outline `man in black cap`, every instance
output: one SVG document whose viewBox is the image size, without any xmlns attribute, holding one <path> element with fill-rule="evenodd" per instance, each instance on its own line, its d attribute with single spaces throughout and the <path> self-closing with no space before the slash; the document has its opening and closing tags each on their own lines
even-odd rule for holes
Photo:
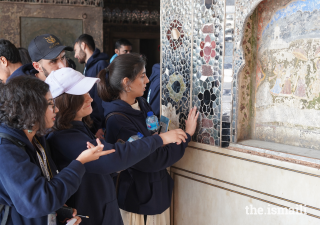
<svg viewBox="0 0 320 225">
<path fill-rule="evenodd" d="M 69 51 L 73 51 L 73 47 L 64 46 L 56 36 L 51 34 L 43 34 L 33 39 L 29 45 L 28 50 L 30 56 L 32 61 L 33 62 L 22 66 L 13 73 L 7 80 L 7 81 L 17 76 L 26 75 L 31 75 L 35 76 L 44 81 L 49 74 L 53 71 L 57 70 L 61 68 L 66 67 L 66 61 L 65 50 Z"/>
</svg>

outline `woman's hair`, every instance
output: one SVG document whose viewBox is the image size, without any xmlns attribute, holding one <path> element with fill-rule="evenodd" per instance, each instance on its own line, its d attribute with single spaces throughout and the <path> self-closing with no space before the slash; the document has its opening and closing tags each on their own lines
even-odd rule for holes
<svg viewBox="0 0 320 225">
<path fill-rule="evenodd" d="M 21 60 L 21 63 L 24 65 L 30 63 L 32 63 L 32 61 L 27 49 L 21 47 L 19 48 L 18 49 Z"/>
<path fill-rule="evenodd" d="M 72 126 L 71 122 L 75 120 L 76 114 L 81 108 L 83 105 L 85 100 L 83 95 L 73 95 L 65 93 L 55 98 L 55 103 L 59 111 L 56 116 L 55 124 L 53 128 L 55 130 L 57 130 L 70 129 Z M 83 120 L 88 126 L 91 126 L 92 122 L 91 118 L 90 120 L 90 115 L 87 116 L 83 118 Z"/>
<path fill-rule="evenodd" d="M 97 85 L 98 94 L 100 98 L 104 101 L 109 102 L 118 99 L 121 92 L 125 90 L 122 84 L 123 79 L 127 77 L 131 82 L 134 81 L 141 70 L 145 67 L 146 63 L 143 57 L 139 57 L 141 55 L 134 53 L 130 54 L 124 54 L 116 57 L 112 62 L 107 68 L 100 71 L 97 77 L 100 78 L 100 82 Z"/>
<path fill-rule="evenodd" d="M 0 121 L 10 127 L 21 130 L 32 130 L 35 125 L 38 126 L 37 135 L 45 135 L 47 130 L 46 125 L 46 111 L 48 106 L 48 102 L 45 96 L 49 91 L 49 85 L 37 78 L 30 76 L 20 76 L 10 80 L 7 84 L 0 83 Z"/>
</svg>

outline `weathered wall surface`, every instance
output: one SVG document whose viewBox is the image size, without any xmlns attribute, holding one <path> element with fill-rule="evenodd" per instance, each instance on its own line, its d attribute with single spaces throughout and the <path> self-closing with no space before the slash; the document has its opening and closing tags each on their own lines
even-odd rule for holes
<svg viewBox="0 0 320 225">
<path fill-rule="evenodd" d="M 319 194 L 317 187 L 320 183 L 320 174 L 318 169 L 263 157 L 197 143 L 193 142 L 187 149 L 183 158 L 170 169 L 175 183 L 171 210 L 172 216 L 171 225 L 191 225 L 195 224 L 208 225 L 251 225 L 290 224 L 296 225 L 305 224 L 319 224 L 320 213 Z"/>
<path fill-rule="evenodd" d="M 253 138 L 257 139 L 310 148 L 320 149 L 320 60 L 320 6 L 317 0 L 295 1 L 282 0 L 284 1 L 273 0 L 269 1 L 264 1 L 257 7 L 257 21 L 258 29 L 256 35 L 258 40 L 256 46 L 257 50 L 255 78 L 255 118 Z"/>
<path fill-rule="evenodd" d="M 93 36 L 97 47 L 102 50 L 103 44 L 103 23 L 102 8 L 93 6 L 84 6 L 44 4 L 21 3 L 5 2 L 0 2 L 0 21 L 1 25 L 0 32 L 0 37 L 7 39 L 14 43 L 18 47 L 28 47 L 26 43 L 28 43 L 32 35 L 34 36 L 46 33 L 51 33 L 56 35 L 63 43 L 63 44 L 72 46 L 75 39 L 79 35 L 83 33 L 87 33 Z M 80 65 L 76 65 L 78 70 Z"/>
</svg>

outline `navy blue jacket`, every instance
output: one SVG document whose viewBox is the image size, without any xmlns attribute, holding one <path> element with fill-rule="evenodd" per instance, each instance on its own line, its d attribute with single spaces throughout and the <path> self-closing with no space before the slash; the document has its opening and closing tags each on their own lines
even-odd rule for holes
<svg viewBox="0 0 320 225">
<path fill-rule="evenodd" d="M 107 60 L 109 59 L 108 55 L 105 53 L 100 52 L 100 50 L 96 48 L 93 54 L 88 60 L 85 67 L 84 74 L 84 75 L 88 77 L 92 77 L 96 78 L 98 74 L 102 69 L 106 68 L 109 64 Z M 95 84 L 91 90 L 89 92 L 90 95 L 93 99 L 92 108 L 93 106 L 93 111 L 91 115 L 91 119 L 92 118 L 94 122 L 93 127 L 97 130 L 103 127 L 104 125 L 104 118 L 103 114 L 104 112 L 102 106 L 102 101 L 98 95 L 97 90 L 97 84 Z M 94 133 L 97 133 L 92 129 L 90 130 Z"/>
<path fill-rule="evenodd" d="M 56 167 L 47 153 L 48 162 L 54 177 L 48 182 L 46 178 L 42 175 L 41 169 L 36 156 L 36 150 L 30 142 L 23 131 L 10 128 L 4 125 L 0 125 L 0 132 L 8 134 L 18 139 L 26 145 L 24 150 L 6 139 L 0 137 L 0 204 L 11 206 L 7 225 L 42 225 L 47 224 L 47 215 L 62 207 L 70 196 L 75 193 L 81 183 L 81 179 L 85 172 L 85 166 L 78 161 L 74 160 L 64 169 L 58 175 Z M 44 138 L 38 138 L 38 139 L 45 149 L 45 142 Z M 4 209 L 0 215 L 0 222 L 4 213 Z"/>
<path fill-rule="evenodd" d="M 187 141 L 181 145 L 171 144 L 161 147 L 138 163 L 126 170 L 121 172 L 119 182 L 118 202 L 121 209 L 131 212 L 140 214 L 149 215 L 161 214 L 170 206 L 173 187 L 173 181 L 166 169 L 167 168 L 182 158 L 188 143 L 191 139 L 189 135 Z M 109 103 L 106 113 L 119 112 L 128 117 L 128 119 L 121 115 L 113 115 L 108 119 L 106 129 L 107 133 L 105 138 L 107 142 L 114 143 L 119 139 L 126 141 L 130 137 L 138 132 L 142 133 L 146 137 L 151 136 L 151 132 L 147 128 L 146 124 L 147 112 L 152 111 L 150 105 L 142 98 L 137 98 L 141 111 L 133 109 L 129 104 L 121 100 L 116 100 Z M 141 152 L 143 149 L 139 149 Z"/>
<path fill-rule="evenodd" d="M 149 79 L 150 81 L 150 85 L 148 91 L 147 100 L 151 107 L 154 113 L 157 117 L 160 117 L 160 63 L 156 63 L 158 64 L 154 64 L 152 68 L 152 73 Z"/>
<path fill-rule="evenodd" d="M 104 145 L 104 149 L 114 149 L 117 151 L 109 155 L 100 157 L 98 160 L 85 164 L 86 172 L 78 191 L 68 200 L 67 205 L 76 208 L 79 214 L 89 216 L 89 219 L 83 219 L 81 224 L 100 225 L 110 224 L 115 225 L 123 224 L 122 221 L 116 196 L 116 193 L 112 177 L 109 174 L 123 170 L 133 165 L 153 152 L 163 144 L 162 139 L 157 134 L 152 137 L 147 138 L 131 143 L 128 142 L 124 144 L 118 143 L 114 145 L 101 140 Z M 90 142 L 96 145 L 95 137 L 84 123 L 79 121 L 73 121 L 71 129 L 56 131 L 50 134 L 47 139 L 53 152 L 53 158 L 59 169 L 62 169 L 67 165 L 83 151 L 86 149 L 86 142 Z"/>
<path fill-rule="evenodd" d="M 15 77 L 17 77 L 23 75 L 27 75 L 36 76 L 34 75 L 38 73 L 38 71 L 33 67 L 32 63 L 27 63 L 29 64 L 26 64 L 20 67 L 11 74 L 8 78 L 6 82 L 6 83 L 11 79 Z"/>
</svg>

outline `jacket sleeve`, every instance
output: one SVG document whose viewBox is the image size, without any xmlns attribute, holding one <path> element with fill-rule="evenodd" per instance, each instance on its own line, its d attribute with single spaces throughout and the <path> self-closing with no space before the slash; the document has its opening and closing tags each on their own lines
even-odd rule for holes
<svg viewBox="0 0 320 225">
<path fill-rule="evenodd" d="M 176 162 L 181 159 L 184 154 L 186 148 L 191 139 L 190 135 L 187 134 L 188 138 L 187 138 L 186 142 L 179 145 L 173 143 L 157 148 L 157 150 L 133 166 L 131 167 L 143 172 L 156 172 L 164 169 L 170 166 Z M 115 140 L 119 139 L 126 140 L 131 136 L 137 134 L 138 131 L 133 124 L 123 120 L 121 120 L 119 115 L 113 115 L 108 121 L 107 127 L 121 127 L 120 132 L 116 132 L 112 133 L 114 141 Z M 141 147 L 138 151 L 142 151 Z M 141 140 L 148 138 L 146 137 Z M 137 141 L 131 142 L 136 143 Z"/>
<path fill-rule="evenodd" d="M 93 98 L 95 103 L 97 104 L 97 109 L 95 110 L 96 112 L 96 117 L 100 117 L 99 118 L 101 121 L 99 125 L 99 129 L 101 128 L 105 128 L 104 119 L 104 110 L 102 106 L 102 101 L 98 94 L 97 89 L 97 84 L 95 84 L 91 91 L 93 92 L 92 95 Z M 101 70 L 105 69 L 109 64 L 106 60 L 100 60 L 95 66 L 95 76 L 93 77 L 97 77 L 97 76 Z M 96 133 L 95 131 L 94 135 Z"/>
<path fill-rule="evenodd" d="M 27 153 L 20 148 L 12 144 L 6 144 L 4 143 L 0 145 L 0 172 L 0 189 L 2 200 L 6 202 L 5 204 L 15 207 L 19 214 L 27 218 L 34 218 L 44 216 L 61 208 L 64 204 L 78 188 L 81 182 L 82 177 L 85 172 L 84 166 L 78 161 L 74 161 L 67 167 L 49 181 L 41 174 L 41 169 L 35 164 L 31 162 Z"/>
<path fill-rule="evenodd" d="M 162 140 L 157 134 L 152 137 L 146 138 L 142 140 L 139 140 L 134 143 L 127 142 L 123 144 L 122 143 L 110 144 L 103 140 L 101 140 L 105 150 L 115 149 L 115 152 L 105 156 L 100 157 L 98 160 L 90 162 L 85 164 L 86 171 L 89 173 L 102 174 L 109 174 L 123 170 L 128 168 L 141 160 L 153 152 L 160 146 L 163 144 Z M 77 158 L 81 153 L 82 151 L 87 149 L 86 142 L 90 142 L 97 146 L 96 140 L 92 139 L 84 133 L 75 131 L 74 132 L 63 135 L 68 141 L 60 142 L 63 145 L 57 145 L 58 141 L 49 137 L 48 141 L 51 147 L 53 147 L 54 151 L 59 151 L 63 158 L 67 159 L 67 162 Z"/>
</svg>

